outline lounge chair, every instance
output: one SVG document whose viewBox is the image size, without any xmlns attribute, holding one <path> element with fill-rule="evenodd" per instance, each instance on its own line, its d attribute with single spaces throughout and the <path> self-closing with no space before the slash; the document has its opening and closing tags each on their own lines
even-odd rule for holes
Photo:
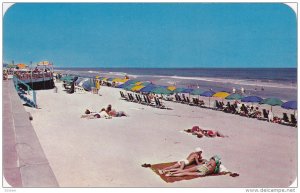
<svg viewBox="0 0 300 193">
<path fill-rule="evenodd" d="M 184 96 L 186 95 L 182 94 L 183 102 L 184 103 L 189 104 L 189 100 L 188 102 L 187 97 Z"/>
<path fill-rule="evenodd" d="M 290 122 L 292 126 L 298 127 L 297 126 L 297 121 L 294 114 L 291 114 L 291 122 Z"/>
<path fill-rule="evenodd" d="M 88 92 L 82 87 L 80 86 L 75 86 L 75 93 L 83 94 Z"/>
<path fill-rule="evenodd" d="M 175 96 L 177 96 L 177 100 L 176 101 L 181 103 L 185 103 L 184 102 L 178 94 Z"/>
<path fill-rule="evenodd" d="M 154 105 L 148 95 L 146 95 L 147 105 L 151 106 L 155 106 L 155 103 Z"/>
<path fill-rule="evenodd" d="M 268 114 L 266 110 L 267 109 L 263 109 L 263 116 L 262 117 L 258 117 L 259 120 L 262 120 L 267 121 L 268 119 Z"/>
<path fill-rule="evenodd" d="M 122 91 L 120 91 L 121 99 L 127 100 L 128 101 L 129 100 L 128 97 L 126 97 Z"/>
<path fill-rule="evenodd" d="M 194 98 L 192 99 L 193 103 L 192 105 L 197 106 L 201 105 L 199 104 L 199 100 L 196 98 Z"/>
<path fill-rule="evenodd" d="M 287 113 L 283 113 L 283 116 L 281 120 L 280 124 L 286 125 L 290 125 L 291 124 L 287 115 Z"/>
</svg>

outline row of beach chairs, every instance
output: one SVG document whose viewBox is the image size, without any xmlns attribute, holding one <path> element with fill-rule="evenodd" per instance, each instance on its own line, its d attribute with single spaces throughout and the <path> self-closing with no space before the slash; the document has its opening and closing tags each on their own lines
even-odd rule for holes
<svg viewBox="0 0 300 193">
<path fill-rule="evenodd" d="M 262 112 L 258 111 L 249 111 L 247 107 L 243 105 L 239 111 L 237 109 L 237 104 L 233 104 L 227 103 L 225 106 L 223 102 L 220 102 L 216 100 L 215 103 L 216 105 L 217 106 L 212 109 L 222 111 L 226 113 L 236 114 L 238 115 L 247 117 L 252 118 L 256 118 L 259 120 L 269 121 L 269 118 L 268 113 L 266 109 L 262 109 Z M 285 125 L 297 127 L 297 121 L 294 114 L 290 114 L 290 120 L 287 114 L 288 113 L 283 113 L 283 114 L 282 118 L 274 117 L 273 120 L 270 121 L 273 122 Z"/>
<path fill-rule="evenodd" d="M 121 90 L 120 92 L 121 98 L 127 101 L 131 102 L 135 102 L 141 104 L 158 108 L 163 109 L 167 109 L 171 110 L 171 108 L 169 108 L 162 104 L 160 100 L 156 97 L 154 97 L 154 102 L 148 95 L 134 94 L 134 95 L 131 93 L 127 93 L 127 95 L 125 95 Z"/>
<path fill-rule="evenodd" d="M 205 104 L 203 100 L 200 100 L 196 98 L 192 98 L 192 102 L 189 98 L 190 97 L 186 97 L 183 93 L 182 95 L 183 96 L 181 96 L 177 94 L 175 94 L 175 102 L 181 103 L 183 104 L 187 104 L 191 106 L 193 106 L 206 107 L 204 106 Z"/>
</svg>

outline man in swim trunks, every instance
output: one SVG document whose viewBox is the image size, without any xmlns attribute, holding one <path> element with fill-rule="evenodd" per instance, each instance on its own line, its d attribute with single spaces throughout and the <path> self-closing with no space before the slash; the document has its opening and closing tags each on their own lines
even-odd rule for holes
<svg viewBox="0 0 300 193">
<path fill-rule="evenodd" d="M 195 149 L 195 152 L 193 152 L 185 159 L 179 160 L 178 162 L 171 166 L 165 168 L 161 170 L 159 170 L 159 173 L 162 174 L 169 172 L 183 171 L 181 170 L 183 170 L 185 166 L 196 163 L 198 165 L 202 164 L 206 161 L 202 159 L 202 149 L 198 147 L 198 148 Z"/>
<path fill-rule="evenodd" d="M 208 160 L 210 161 L 202 165 L 198 165 L 188 169 L 180 170 L 173 172 L 167 173 L 166 176 L 186 176 L 190 175 L 197 176 L 203 176 L 215 173 L 219 173 L 220 166 L 221 164 L 220 159 L 222 159 L 218 156 L 216 155 L 212 157 Z"/>
</svg>

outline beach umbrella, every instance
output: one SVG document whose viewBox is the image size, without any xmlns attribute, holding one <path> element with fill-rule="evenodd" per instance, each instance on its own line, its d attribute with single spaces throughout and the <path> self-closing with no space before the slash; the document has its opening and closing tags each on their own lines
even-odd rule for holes
<svg viewBox="0 0 300 193">
<path fill-rule="evenodd" d="M 161 87 L 157 87 L 155 88 L 150 92 L 157 94 L 171 94 L 174 92 L 172 91 L 171 91 L 165 87 L 159 86 Z"/>
<path fill-rule="evenodd" d="M 132 90 L 130 91 L 138 91 L 146 86 L 142 85 L 136 85 L 130 89 Z"/>
<path fill-rule="evenodd" d="M 132 91 L 130 90 L 134 87 L 138 85 L 132 84 L 131 84 L 127 85 L 127 86 L 122 89 L 124 89 L 128 91 Z"/>
<path fill-rule="evenodd" d="M 190 93 L 195 89 L 187 88 L 183 90 L 182 89 L 181 93 Z"/>
<path fill-rule="evenodd" d="M 140 81 L 137 80 L 129 80 L 127 81 L 123 84 L 120 85 L 116 88 L 123 88 L 131 84 L 135 84 L 135 83 Z"/>
<path fill-rule="evenodd" d="M 166 88 L 172 91 L 173 91 L 177 88 L 174 86 L 169 86 Z"/>
<path fill-rule="evenodd" d="M 17 67 L 20 69 L 26 68 L 28 66 L 26 64 L 20 63 L 22 64 L 17 64 Z"/>
<path fill-rule="evenodd" d="M 176 88 L 174 91 L 173 89 L 174 93 L 180 93 L 184 90 L 186 89 L 184 88 Z"/>
<path fill-rule="evenodd" d="M 143 88 L 138 91 L 148 93 L 150 92 L 157 87 L 159 86 L 157 85 L 155 85 L 151 83 L 152 84 L 149 84 Z"/>
<path fill-rule="evenodd" d="M 128 79 L 116 78 L 115 78 L 111 81 L 115 82 L 124 83 L 127 81 L 128 81 Z"/>
<path fill-rule="evenodd" d="M 266 104 L 271 105 L 271 112 L 272 110 L 272 106 L 281 106 L 283 103 L 280 99 L 276 98 L 267 98 L 263 100 L 259 103 L 262 104 Z"/>
<path fill-rule="evenodd" d="M 200 96 L 208 97 L 212 97 L 215 93 L 214 91 L 206 91 L 202 93 L 201 92 Z"/>
<path fill-rule="evenodd" d="M 233 93 L 235 94 L 230 94 L 229 96 L 225 97 L 225 99 L 230 100 L 239 100 L 243 98 L 243 96 L 237 93 Z"/>
<path fill-rule="evenodd" d="M 94 87 L 94 83 L 92 82 L 90 78 L 86 78 L 80 82 L 79 85 L 79 86 L 83 87 L 86 91 L 91 91 L 92 89 L 90 88 Z"/>
<path fill-rule="evenodd" d="M 144 82 L 141 81 L 139 81 L 133 84 L 137 85 L 140 85 Z"/>
<path fill-rule="evenodd" d="M 148 81 L 146 81 L 139 84 L 140 85 L 146 86 L 152 83 Z"/>
<path fill-rule="evenodd" d="M 8 63 L 7 68 L 12 68 L 17 67 L 13 64 L 9 64 Z"/>
<path fill-rule="evenodd" d="M 297 108 L 297 101 L 289 101 L 284 103 L 280 106 L 285 109 L 289 109 L 296 110 Z"/>
<path fill-rule="evenodd" d="M 227 93 L 228 92 L 218 92 L 214 94 L 213 97 L 216 97 L 224 99 L 231 94 Z"/>
<path fill-rule="evenodd" d="M 206 91 L 202 93 L 201 92 L 200 96 L 209 97 L 209 108 L 210 106 L 210 97 L 211 97 L 216 93 L 213 91 Z"/>
<path fill-rule="evenodd" d="M 61 81 L 72 82 L 74 78 L 74 76 L 66 75 L 68 76 L 64 76 L 60 79 Z"/>
<path fill-rule="evenodd" d="M 261 97 L 255 96 L 247 96 L 243 98 L 242 97 L 241 102 L 251 102 L 252 103 L 257 102 L 258 103 L 262 101 L 263 99 Z"/>
<path fill-rule="evenodd" d="M 200 95 L 205 92 L 204 90 L 200 89 L 192 89 L 194 90 L 190 92 L 190 94 L 195 95 Z"/>
</svg>

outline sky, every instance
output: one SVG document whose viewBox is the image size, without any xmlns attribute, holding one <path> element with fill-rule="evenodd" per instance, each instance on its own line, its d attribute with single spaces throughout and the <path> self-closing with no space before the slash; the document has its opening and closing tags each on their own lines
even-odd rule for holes
<svg viewBox="0 0 300 193">
<path fill-rule="evenodd" d="M 273 67 L 297 67 L 297 22 L 295 12 L 285 4 L 274 3 L 189 3 L 72 3 L 57 4 L 53 3 L 18 3 L 9 8 L 3 18 L 3 61 L 10 63 L 36 63 L 43 60 L 49 60 L 57 67 L 100 67 L 110 68 L 114 67 L 169 68 L 218 68 L 238 68 L 261 67 L 266 68 Z"/>
</svg>

